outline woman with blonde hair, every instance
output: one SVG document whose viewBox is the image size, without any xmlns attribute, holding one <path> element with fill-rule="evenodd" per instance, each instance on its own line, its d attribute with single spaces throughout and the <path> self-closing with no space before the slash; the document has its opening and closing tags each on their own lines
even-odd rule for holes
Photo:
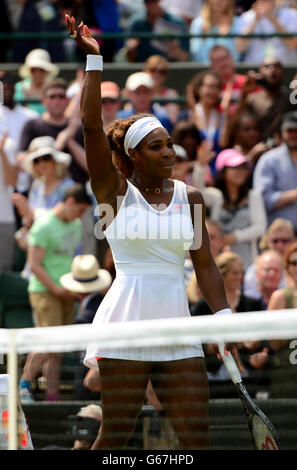
<svg viewBox="0 0 297 470">
<path fill-rule="evenodd" d="M 205 34 L 214 33 L 224 35 L 231 33 L 236 33 L 238 30 L 239 18 L 235 16 L 234 9 L 234 0 L 206 0 L 199 16 L 192 21 L 190 28 L 190 34 Z M 201 63 L 206 64 L 210 64 L 209 54 L 212 48 L 216 45 L 223 45 L 227 47 L 235 61 L 239 61 L 239 55 L 236 49 L 234 38 L 216 38 L 209 37 L 205 39 L 197 37 L 191 39 L 190 44 L 190 51 L 192 60 Z"/>
<path fill-rule="evenodd" d="M 24 170 L 31 175 L 33 180 L 29 192 L 28 198 L 19 193 L 12 194 L 11 198 L 19 213 L 25 222 L 26 227 L 29 228 L 33 222 L 36 216 L 44 210 L 50 209 L 56 205 L 62 199 L 65 192 L 70 186 L 74 185 L 74 181 L 68 176 L 67 169 L 71 161 L 71 155 L 57 150 L 54 146 L 55 140 L 49 136 L 44 136 L 33 139 L 29 147 L 29 153 L 23 163 Z"/>
<path fill-rule="evenodd" d="M 224 252 L 216 257 L 215 261 L 224 281 L 224 285 L 228 302 L 233 312 L 257 311 L 262 309 L 259 301 L 251 298 L 244 295 L 241 290 L 243 277 L 243 261 L 239 255 L 231 251 L 229 252 Z M 203 315 L 210 314 L 210 308 L 204 299 L 200 299 L 192 312 L 192 315 Z"/>
<path fill-rule="evenodd" d="M 163 98 L 170 99 L 177 99 L 179 96 L 178 91 L 172 88 L 166 87 L 166 81 L 168 76 L 169 70 L 169 64 L 168 60 L 164 57 L 156 54 L 149 57 L 145 62 L 143 70 L 151 75 L 154 83 L 153 94 L 153 99 Z M 163 104 L 157 103 L 154 104 L 154 108 L 162 108 L 164 107 L 167 112 L 172 123 L 175 124 L 178 119 L 180 110 L 180 106 L 176 103 L 172 102 L 172 103 Z"/>
</svg>

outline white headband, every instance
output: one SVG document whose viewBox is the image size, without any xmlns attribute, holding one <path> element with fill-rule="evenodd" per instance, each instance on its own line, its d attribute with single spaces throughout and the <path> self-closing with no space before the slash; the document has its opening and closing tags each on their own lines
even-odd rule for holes
<svg viewBox="0 0 297 470">
<path fill-rule="evenodd" d="M 124 146 L 125 152 L 129 157 L 128 149 L 134 149 L 144 137 L 152 131 L 157 128 L 165 128 L 158 119 L 154 117 L 149 116 L 149 117 L 140 118 L 131 125 L 126 133 L 124 141 Z"/>
</svg>

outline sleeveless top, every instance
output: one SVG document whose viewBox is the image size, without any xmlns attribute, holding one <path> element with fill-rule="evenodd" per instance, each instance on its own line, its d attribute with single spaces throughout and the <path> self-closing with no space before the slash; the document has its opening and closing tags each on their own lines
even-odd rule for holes
<svg viewBox="0 0 297 470">
<path fill-rule="evenodd" d="M 166 318 L 189 317 L 190 313 L 186 294 L 184 274 L 184 263 L 187 252 L 193 241 L 194 232 L 185 183 L 174 179 L 174 191 L 170 204 L 156 207 L 148 203 L 138 189 L 129 180 L 126 193 L 122 200 L 118 213 L 106 230 L 105 234 L 112 251 L 116 272 L 116 278 L 100 305 L 93 321 L 93 328 L 99 328 L 103 324 L 114 322 L 126 322 Z M 203 351 L 200 343 L 195 341 L 185 345 L 105 350 L 99 347 L 88 347 L 85 359 L 85 364 L 90 367 L 97 366 L 96 357 L 103 357 L 149 361 L 158 361 L 182 359 L 186 357 L 203 356 Z"/>
</svg>

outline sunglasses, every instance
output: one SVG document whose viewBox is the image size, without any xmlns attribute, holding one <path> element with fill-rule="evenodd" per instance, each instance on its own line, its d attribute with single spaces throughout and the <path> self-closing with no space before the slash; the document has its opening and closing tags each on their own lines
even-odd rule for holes
<svg viewBox="0 0 297 470">
<path fill-rule="evenodd" d="M 62 100 L 66 98 L 66 95 L 61 93 L 62 94 L 57 93 L 57 94 L 48 95 L 47 98 L 51 100 L 54 99 L 60 99 Z"/>
<path fill-rule="evenodd" d="M 292 260 L 290 261 L 289 259 L 288 264 L 293 266 L 296 267 L 297 265 L 297 260 Z"/>
<path fill-rule="evenodd" d="M 289 238 L 274 238 L 276 239 L 271 239 L 271 242 L 274 244 L 278 243 L 282 243 L 284 244 L 288 243 L 293 239 Z"/>
<path fill-rule="evenodd" d="M 33 160 L 33 165 L 35 165 L 41 162 L 41 161 L 46 162 L 52 160 L 52 156 L 50 154 L 46 154 L 48 155 L 41 156 L 34 159 Z"/>
<path fill-rule="evenodd" d="M 118 102 L 118 99 L 114 98 L 102 98 L 102 104 L 114 104 Z"/>
<path fill-rule="evenodd" d="M 152 73 L 159 73 L 161 75 L 167 75 L 168 71 L 168 70 L 164 68 L 165 69 L 154 67 L 156 68 L 152 68 L 148 70 Z"/>
</svg>

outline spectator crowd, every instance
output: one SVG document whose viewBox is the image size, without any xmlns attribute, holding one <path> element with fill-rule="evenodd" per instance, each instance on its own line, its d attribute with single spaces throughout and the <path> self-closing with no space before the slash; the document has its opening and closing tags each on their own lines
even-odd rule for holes
<svg viewBox="0 0 297 470">
<path fill-rule="evenodd" d="M 66 33 L 64 14 L 69 13 L 88 24 L 93 34 L 128 32 L 128 39 L 99 40 L 105 62 L 139 62 L 139 69 L 128 76 L 124 88 L 115 81 L 104 80 L 101 86 L 103 123 L 106 130 L 115 118 L 140 113 L 155 114 L 171 136 L 177 152 L 173 177 L 199 189 L 205 200 L 207 211 L 207 225 L 212 253 L 223 278 L 229 303 L 234 313 L 297 307 L 297 118 L 295 73 L 291 72 L 289 87 L 285 78 L 285 67 L 297 65 L 297 2 L 288 0 L 258 0 L 254 2 L 229 0 L 104 0 L 100 1 L 62 0 L 1 0 L 1 32 Z M 7 39 L 1 50 L 0 62 L 10 61 L 22 64 L 17 75 L 2 70 L 0 79 L 3 84 L 3 102 L 0 107 L 0 272 L 15 271 L 27 280 L 34 324 L 39 327 L 91 322 L 114 277 L 112 257 L 103 236 L 95 237 L 97 222 L 96 202 L 90 189 L 79 108 L 81 87 L 85 72 L 79 68 L 71 83 L 65 80 L 58 64 L 71 60 L 79 64 L 82 59 L 74 41 L 68 38 L 50 40 L 42 39 Z M 289 366 L 289 341 L 250 341 L 239 345 L 247 379 L 255 396 L 263 391 L 270 396 L 293 398 L 296 373 Z M 33 381 L 42 373 L 48 385 L 46 400 L 59 401 L 59 372 L 61 357 L 54 354 L 31 353 L 27 358 L 20 383 L 21 398 L 27 402 L 33 399 Z M 192 61 L 203 68 L 184 84 L 185 102 L 178 91 L 167 84 L 171 63 Z M 189 257 L 185 266 L 185 283 L 192 316 L 212 313 L 200 294 Z M 85 399 L 100 391 L 100 377 L 90 375 L 78 359 L 74 391 L 76 399 Z M 225 371 L 210 347 L 205 347 L 212 396 L 230 396 L 216 386 L 228 383 Z M 159 39 L 167 34 L 190 33 L 193 37 Z M 239 63 L 250 65 L 252 70 L 245 73 L 236 71 Z M 133 33 L 157 33 L 150 39 L 143 39 Z M 271 36 L 266 38 L 250 36 L 260 32 Z M 19 252 L 23 255 L 24 263 L 17 262 Z M 271 370 L 270 379 L 263 373 Z"/>
</svg>

